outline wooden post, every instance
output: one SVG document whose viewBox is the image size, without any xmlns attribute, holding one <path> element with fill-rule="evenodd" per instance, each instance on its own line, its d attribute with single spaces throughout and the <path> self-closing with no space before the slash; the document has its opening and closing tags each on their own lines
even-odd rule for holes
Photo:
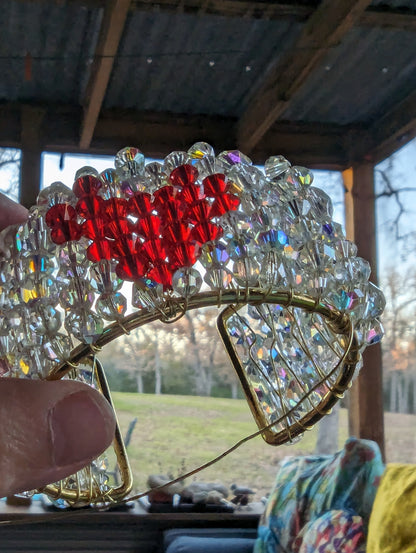
<svg viewBox="0 0 416 553">
<path fill-rule="evenodd" d="M 36 199 L 40 189 L 41 167 L 41 156 L 42 152 L 41 141 L 41 126 L 44 114 L 44 110 L 29 106 L 22 106 L 21 113 L 21 143 L 22 147 L 21 160 L 20 183 L 19 202 L 28 208 L 35 204 Z"/>
<path fill-rule="evenodd" d="M 384 458 L 385 453 L 382 374 L 382 359 L 380 343 L 367 348 L 363 355 L 364 365 L 349 394 L 349 434 L 355 436 L 377 442 Z M 358 248 L 358 255 L 369 261 L 372 269 L 371 280 L 377 284 L 376 236 L 375 224 L 374 165 L 366 161 L 343 172 L 345 192 L 346 225 L 347 237 L 355 242 Z"/>
</svg>

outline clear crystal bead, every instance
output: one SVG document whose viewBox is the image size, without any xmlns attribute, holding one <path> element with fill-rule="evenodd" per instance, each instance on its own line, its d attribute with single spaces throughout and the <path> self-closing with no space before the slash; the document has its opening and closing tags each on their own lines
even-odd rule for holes
<svg viewBox="0 0 416 553">
<path fill-rule="evenodd" d="M 94 291 L 91 285 L 86 281 L 75 280 L 70 282 L 68 286 L 62 289 L 59 295 L 60 304 L 66 309 L 77 308 L 89 309 L 92 305 L 95 299 Z"/>
<path fill-rule="evenodd" d="M 123 284 L 123 281 L 117 275 L 115 270 L 117 263 L 115 260 L 103 260 L 92 265 L 90 269 L 90 283 L 93 289 L 100 294 L 110 294 L 119 290 Z"/>
<path fill-rule="evenodd" d="M 324 243 L 315 241 L 317 242 L 307 242 L 300 251 L 298 259 L 300 263 L 308 267 L 314 267 L 321 270 L 325 269 L 331 271 L 335 263 L 335 249 Z"/>
<path fill-rule="evenodd" d="M 57 254 L 58 262 L 61 269 L 68 269 L 72 275 L 81 277 L 86 274 L 86 249 L 89 243 L 81 241 L 77 243 L 70 243 L 64 246 L 58 248 Z"/>
<path fill-rule="evenodd" d="M 310 187 L 307 191 L 306 198 L 310 204 L 310 209 L 307 216 L 320 222 L 329 222 L 333 215 L 333 207 L 332 202 L 329 196 L 322 190 L 318 188 L 314 187 Z"/>
<path fill-rule="evenodd" d="M 138 148 L 132 147 L 125 147 L 116 154 L 115 159 L 115 167 L 117 172 L 123 180 L 142 174 L 144 170 L 145 158 L 142 152 Z"/>
<path fill-rule="evenodd" d="M 202 181 L 206 177 L 215 174 L 222 173 L 222 168 L 213 155 L 205 155 L 202 159 L 198 159 L 194 164 L 194 165 L 198 172 L 199 177 Z"/>
<path fill-rule="evenodd" d="M 277 288 L 281 285 L 282 281 L 282 277 L 278 269 L 281 263 L 281 260 L 277 252 L 271 251 L 264 257 L 261 266 L 258 278 L 259 284 L 262 288 L 267 289 L 271 287 Z"/>
<path fill-rule="evenodd" d="M 346 240 L 340 240 L 335 244 L 335 248 L 337 256 L 337 258 L 341 259 L 352 258 L 357 255 L 357 246 L 353 242 Z"/>
<path fill-rule="evenodd" d="M 266 186 L 267 182 L 262 172 L 257 167 L 241 164 L 232 167 L 228 173 L 228 179 L 233 182 L 233 193 L 238 193 L 244 203 L 245 195 L 248 201 L 254 202 L 253 206 L 262 205 L 264 201 L 264 197 L 262 193 L 263 188 Z"/>
<path fill-rule="evenodd" d="M 291 201 L 295 198 L 301 197 L 305 194 L 306 188 L 313 182 L 313 175 L 305 169 L 300 167 L 291 167 L 282 177 L 282 178 L 276 181 L 276 185 L 280 188 L 281 198 L 286 201 Z"/>
<path fill-rule="evenodd" d="M 98 172 L 94 167 L 90 166 L 84 166 L 82 167 L 76 171 L 74 179 L 74 182 L 78 180 L 80 178 L 90 176 L 98 177 Z"/>
<path fill-rule="evenodd" d="M 309 187 L 312 183 L 314 179 L 314 177 L 312 171 L 307 168 L 298 166 L 292 166 L 293 176 L 297 178 L 298 182 L 303 186 L 305 187 Z"/>
<path fill-rule="evenodd" d="M 243 257 L 255 254 L 255 250 L 259 247 L 254 241 L 247 237 L 242 236 L 241 238 L 231 238 L 227 241 L 226 246 L 227 252 L 231 260 L 237 260 Z"/>
<path fill-rule="evenodd" d="M 20 329 L 24 321 L 24 310 L 25 309 L 20 306 L 18 306 L 13 308 L 7 313 L 9 325 L 12 330 Z"/>
<path fill-rule="evenodd" d="M 260 270 L 259 264 L 252 258 L 246 258 L 244 259 L 235 261 L 233 265 L 233 272 L 234 278 L 239 285 L 244 287 L 247 286 L 254 287 L 258 285 Z"/>
<path fill-rule="evenodd" d="M 122 197 L 118 175 L 115 169 L 109 168 L 103 171 L 99 174 L 99 178 L 103 183 L 99 191 L 99 195 L 105 199 L 116 198 Z"/>
<path fill-rule="evenodd" d="M 291 166 L 290 162 L 287 159 L 280 155 L 274 156 L 268 158 L 265 163 L 264 167 L 265 173 L 268 178 L 272 180 L 279 177 L 288 170 Z"/>
<path fill-rule="evenodd" d="M 36 275 L 40 275 L 40 273 L 48 274 L 52 274 L 56 267 L 55 262 L 53 257 L 47 254 L 42 253 L 30 253 L 23 258 L 22 265 L 24 269 L 27 273 L 35 273 Z"/>
<path fill-rule="evenodd" d="M 175 272 L 173 276 L 172 283 L 172 287 L 174 291 L 181 297 L 187 298 L 192 296 L 199 292 L 202 284 L 202 278 L 199 272 L 195 269 L 191 268 L 192 269 L 182 269 Z"/>
<path fill-rule="evenodd" d="M 47 274 L 37 273 L 29 273 L 20 283 L 21 296 L 23 303 L 28 303 L 34 300 L 38 300 L 41 298 L 47 298 L 52 303 L 58 303 L 59 299 L 59 289 L 55 279 L 51 276 Z"/>
<path fill-rule="evenodd" d="M 45 214 L 49 208 L 45 206 L 32 206 L 29 211 L 27 223 L 22 230 L 24 236 L 23 255 L 40 254 L 54 256 L 57 248 L 56 244 L 50 239 L 50 232 L 45 223 Z"/>
<path fill-rule="evenodd" d="M 366 300 L 366 307 L 365 318 L 372 319 L 378 318 L 382 314 L 384 310 L 386 305 L 386 301 L 384 295 L 380 289 L 376 285 L 369 281 Z"/>
<path fill-rule="evenodd" d="M 237 150 L 230 150 L 228 151 L 223 151 L 217 156 L 217 160 L 219 164 L 223 169 L 227 173 L 234 165 L 239 164 L 252 165 L 252 161 L 249 157 Z"/>
<path fill-rule="evenodd" d="M 169 174 L 176 168 L 182 165 L 187 164 L 191 164 L 192 160 L 191 156 L 186 152 L 180 151 L 174 151 L 167 156 L 164 160 L 163 166 L 166 173 Z"/>
<path fill-rule="evenodd" d="M 220 268 L 212 268 L 206 272 L 204 276 L 204 280 L 209 286 L 213 290 L 218 290 L 225 289 L 229 288 L 231 284 L 233 279 L 233 275 L 228 269 Z"/>
<path fill-rule="evenodd" d="M 200 160 L 207 156 L 213 157 L 215 154 L 214 148 L 206 142 L 197 142 L 188 149 L 188 153 L 190 157 L 194 160 Z"/>
<path fill-rule="evenodd" d="M 30 328 L 36 333 L 42 335 L 53 335 L 57 333 L 61 326 L 62 320 L 62 314 L 57 308 L 52 305 L 38 302 L 33 307 L 30 316 Z"/>
<path fill-rule="evenodd" d="M 95 308 L 98 315 L 106 320 L 114 320 L 119 319 L 123 317 L 126 311 L 127 307 L 127 300 L 121 293 L 117 292 L 116 293 L 103 295 L 98 298 L 96 302 Z"/>
<path fill-rule="evenodd" d="M 365 333 L 364 337 L 366 344 L 371 345 L 380 342 L 384 335 L 384 330 L 383 326 L 380 321 L 376 319 L 372 323 Z"/>
<path fill-rule="evenodd" d="M 134 283 L 133 288 L 132 301 L 132 305 L 140 309 L 148 309 L 152 310 L 158 307 L 163 299 L 163 285 L 156 282 L 150 279 L 140 279 Z"/>
<path fill-rule="evenodd" d="M 208 270 L 212 267 L 220 267 L 226 265 L 229 260 L 229 254 L 227 250 L 226 244 L 220 242 L 216 244 L 206 244 L 203 248 L 201 256 L 199 260 L 204 267 Z"/>
<path fill-rule="evenodd" d="M 350 274 L 350 277 L 353 282 L 355 281 L 358 285 L 362 283 L 367 283 L 371 272 L 371 268 L 369 262 L 362 258 L 358 257 L 348 261 L 348 265 Z"/>
<path fill-rule="evenodd" d="M 326 300 L 339 310 L 349 312 L 357 320 L 361 318 L 364 313 L 365 307 L 365 293 L 359 288 L 355 288 L 350 290 L 342 288 L 330 293 L 327 295 Z"/>
<path fill-rule="evenodd" d="M 51 207 L 57 204 L 63 204 L 67 203 L 72 205 L 76 205 L 77 199 L 73 191 L 68 187 L 61 182 L 53 182 L 49 187 L 42 189 L 37 198 L 37 206 L 46 206 Z"/>
<path fill-rule="evenodd" d="M 49 360 L 59 364 L 70 358 L 71 344 L 70 338 L 64 334 L 56 334 L 55 336 L 51 337 L 45 342 L 43 347 L 44 349 L 45 355 Z"/>
<path fill-rule="evenodd" d="M 151 193 L 160 188 L 168 184 L 167 177 L 162 164 L 158 162 L 152 162 L 147 164 L 145 169 L 146 185 L 146 192 Z"/>
<path fill-rule="evenodd" d="M 148 191 L 148 183 L 146 180 L 144 175 L 137 175 L 121 181 L 120 190 L 123 196 L 131 197 L 138 192 Z"/>
<path fill-rule="evenodd" d="M 70 312 L 66 317 L 65 322 L 65 327 L 69 333 L 71 333 L 75 338 L 81 342 L 89 344 L 93 343 L 103 332 L 104 326 L 102 319 L 93 313 L 79 312 L 79 310 Z"/>
</svg>

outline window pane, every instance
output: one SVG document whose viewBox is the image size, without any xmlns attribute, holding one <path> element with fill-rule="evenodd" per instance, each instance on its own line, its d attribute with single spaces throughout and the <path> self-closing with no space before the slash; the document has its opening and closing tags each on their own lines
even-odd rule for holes
<svg viewBox="0 0 416 553">
<path fill-rule="evenodd" d="M 392 156 L 378 165 L 375 171 L 377 200 L 376 204 L 379 275 L 380 284 L 386 296 L 387 304 L 382 320 L 385 328 L 385 336 L 382 342 L 383 360 L 384 397 L 387 462 L 414 462 L 416 451 L 416 360 L 415 352 L 416 344 L 415 324 L 416 314 L 416 266 L 414 253 L 416 244 L 416 188 L 414 184 L 416 141 L 412 141 Z"/>
<path fill-rule="evenodd" d="M 16 149 L 6 149 L 0 148 L 0 191 L 14 200 L 17 201 L 19 196 L 20 170 L 21 151 Z"/>
<path fill-rule="evenodd" d="M 114 165 L 114 156 L 97 156 L 74 154 L 60 154 L 44 152 L 42 155 L 42 177 L 41 188 L 48 186 L 56 181 L 62 181 L 66 186 L 72 187 L 75 175 L 78 170 L 84 166 L 92 166 L 99 172 Z"/>
</svg>

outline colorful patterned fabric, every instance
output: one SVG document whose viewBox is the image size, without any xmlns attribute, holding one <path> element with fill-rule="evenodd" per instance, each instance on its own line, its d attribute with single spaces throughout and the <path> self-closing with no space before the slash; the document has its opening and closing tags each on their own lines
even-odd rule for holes
<svg viewBox="0 0 416 553">
<path fill-rule="evenodd" d="M 374 442 L 350 438 L 346 443 L 343 450 L 331 456 L 311 456 L 286 458 L 280 463 L 275 483 L 259 526 L 255 549 L 255 553 L 309 553 L 309 551 L 326 552 L 325 541 L 337 540 L 338 549 L 331 549 L 331 553 L 346 553 L 359 552 L 366 535 L 370 514 L 379 482 L 384 471 L 384 467 L 378 447 Z M 339 539 L 339 533 L 345 533 L 349 541 L 342 543 Z M 307 547 L 321 542 L 321 550 Z"/>
<path fill-rule="evenodd" d="M 316 519 L 306 524 L 296 539 L 294 545 L 294 551 L 299 551 L 299 553 L 333 553 L 337 552 L 348 553 L 366 553 L 366 546 L 365 531 L 362 517 L 349 512 L 340 510 L 332 510 L 325 513 Z"/>
<path fill-rule="evenodd" d="M 367 547 L 367 553 L 416 553 L 416 466 L 404 464 L 388 464 L 375 499 L 369 525 Z"/>
</svg>

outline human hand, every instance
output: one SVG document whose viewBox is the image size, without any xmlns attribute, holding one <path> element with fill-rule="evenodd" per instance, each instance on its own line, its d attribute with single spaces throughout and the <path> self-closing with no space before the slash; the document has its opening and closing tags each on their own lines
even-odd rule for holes
<svg viewBox="0 0 416 553">
<path fill-rule="evenodd" d="M 111 407 L 104 397 L 95 390 L 82 383 L 68 380 L 56 381 L 29 380 L 13 378 L 0 378 L 0 497 L 31 489 L 39 488 L 46 484 L 55 482 L 79 470 L 100 454 L 110 445 L 115 433 L 115 418 Z M 0 193 L 0 230 L 12 224 L 23 222 L 27 219 L 27 210 Z"/>
</svg>

